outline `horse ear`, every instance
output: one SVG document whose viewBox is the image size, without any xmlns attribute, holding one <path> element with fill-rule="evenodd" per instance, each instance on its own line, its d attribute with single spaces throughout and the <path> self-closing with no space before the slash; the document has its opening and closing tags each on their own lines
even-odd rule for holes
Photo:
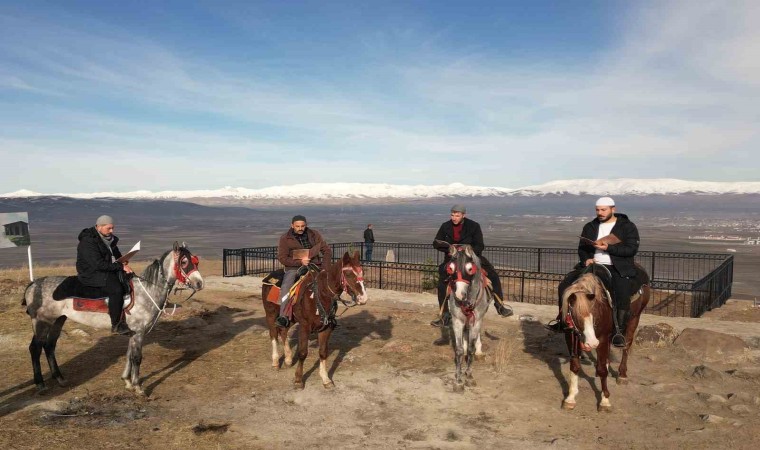
<svg viewBox="0 0 760 450">
<path fill-rule="evenodd" d="M 179 248 L 179 244 L 176 240 L 173 245 L 173 251 L 176 252 L 178 251 L 180 247 Z"/>
<path fill-rule="evenodd" d="M 350 255 L 348 251 L 346 251 L 342 258 L 343 265 L 347 265 L 351 263 L 351 259 Z"/>
<path fill-rule="evenodd" d="M 352 260 L 358 262 L 360 259 L 360 253 L 357 249 L 354 253 L 353 257 L 352 255 Z"/>
<path fill-rule="evenodd" d="M 181 248 L 187 248 L 187 245 L 185 241 L 183 241 L 181 245 Z"/>
</svg>

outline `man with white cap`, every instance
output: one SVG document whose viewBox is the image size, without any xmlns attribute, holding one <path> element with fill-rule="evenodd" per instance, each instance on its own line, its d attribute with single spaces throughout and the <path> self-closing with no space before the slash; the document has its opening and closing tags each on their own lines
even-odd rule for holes
<svg viewBox="0 0 760 450">
<path fill-rule="evenodd" d="M 115 261 L 122 256 L 117 244 L 119 240 L 113 233 L 114 227 L 114 221 L 109 215 L 102 215 L 97 219 L 94 227 L 86 228 L 81 231 L 78 237 L 77 256 L 76 266 L 78 279 L 85 286 L 84 295 L 91 297 L 108 297 L 109 314 L 111 319 L 113 334 L 130 334 L 133 333 L 122 318 L 125 292 L 123 287 L 124 273 L 133 273 L 127 262 L 122 263 Z"/>
<path fill-rule="evenodd" d="M 497 313 L 505 317 L 514 314 L 510 307 L 503 303 L 504 298 L 499 277 L 493 265 L 481 254 L 485 247 L 481 228 L 478 223 L 466 217 L 466 208 L 458 203 L 451 208 L 450 220 L 443 223 L 439 229 L 433 243 L 434 248 L 445 253 L 444 262 L 439 266 L 438 299 L 441 316 L 430 325 L 445 328 L 448 324 L 450 317 L 446 300 L 447 282 L 449 276 L 446 271 L 449 260 L 448 252 L 450 247 L 438 241 L 446 242 L 450 244 L 469 244 L 480 259 L 481 266 L 486 272 L 488 277 L 492 284 L 494 295 L 499 298 L 493 302 Z M 444 345 L 448 343 L 448 339 L 442 331 L 442 337 L 435 341 L 435 345 Z"/>
<path fill-rule="evenodd" d="M 622 333 L 625 329 L 630 312 L 630 300 L 632 293 L 632 285 L 636 275 L 634 259 L 639 247 L 639 235 L 636 225 L 630 221 L 627 215 L 615 212 L 615 201 L 609 197 L 601 197 L 596 202 L 596 218 L 584 226 L 578 246 L 578 253 L 580 260 L 578 269 L 570 273 L 560 285 L 559 292 L 561 292 L 579 276 L 581 270 L 592 263 L 604 265 L 610 271 L 614 313 L 615 317 L 615 334 L 612 340 L 612 344 L 617 347 L 625 347 L 625 339 Z M 603 241 L 602 239 L 613 234 L 617 239 L 613 240 L 614 244 Z M 558 320 L 556 324 L 550 326 L 553 330 L 560 331 L 562 321 Z"/>
</svg>

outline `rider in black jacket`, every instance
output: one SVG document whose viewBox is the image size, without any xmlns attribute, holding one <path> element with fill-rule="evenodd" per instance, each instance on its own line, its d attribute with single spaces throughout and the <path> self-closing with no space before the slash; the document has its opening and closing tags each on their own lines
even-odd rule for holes
<svg viewBox="0 0 760 450">
<path fill-rule="evenodd" d="M 108 297 L 109 314 L 111 319 L 113 333 L 120 334 L 130 334 L 131 332 L 125 321 L 121 320 L 125 293 L 123 285 L 124 273 L 133 273 L 127 262 L 123 264 L 115 261 L 122 256 L 117 244 L 119 240 L 113 233 L 114 226 L 112 217 L 104 215 L 98 218 L 94 227 L 83 229 L 78 236 L 77 256 L 76 267 L 79 281 L 85 286 L 85 295 L 93 297 L 103 296 Z"/>
<path fill-rule="evenodd" d="M 433 243 L 434 248 L 445 253 L 444 262 L 439 266 L 438 297 L 439 307 L 442 312 L 441 318 L 432 322 L 432 326 L 446 326 L 450 318 L 446 296 L 448 275 L 445 270 L 449 261 L 448 246 L 437 241 L 442 241 L 451 244 L 469 244 L 480 259 L 482 268 L 486 270 L 488 277 L 492 284 L 494 293 L 498 298 L 494 303 L 497 312 L 501 315 L 506 317 L 512 315 L 512 310 L 505 304 L 500 279 L 493 266 L 482 254 L 485 247 L 481 228 L 478 223 L 465 217 L 467 209 L 461 205 L 455 205 L 451 209 L 451 219 L 440 226 Z"/>
<path fill-rule="evenodd" d="M 585 225 L 582 231 L 578 246 L 578 253 L 580 261 L 577 268 L 573 271 L 561 282 L 558 290 L 560 293 L 578 277 L 583 269 L 593 263 L 604 265 L 609 271 L 611 275 L 611 281 L 613 304 L 615 311 L 615 335 L 612 340 L 612 344 L 619 347 L 625 346 L 625 339 L 621 332 L 625 330 L 630 311 L 630 299 L 632 295 L 632 285 L 636 275 L 634 258 L 638 250 L 640 241 L 637 227 L 625 214 L 615 213 L 615 201 L 609 197 L 602 197 L 596 201 L 596 218 Z M 620 242 L 614 244 L 598 241 L 602 238 L 609 235 L 614 235 Z M 559 316 L 556 324 L 549 327 L 556 331 L 560 330 L 562 325 Z"/>
</svg>

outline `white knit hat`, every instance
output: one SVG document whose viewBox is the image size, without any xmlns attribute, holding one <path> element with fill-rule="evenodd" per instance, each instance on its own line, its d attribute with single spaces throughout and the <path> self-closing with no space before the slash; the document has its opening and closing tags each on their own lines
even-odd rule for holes
<svg viewBox="0 0 760 450">
<path fill-rule="evenodd" d="M 101 216 L 97 218 L 96 223 L 97 226 L 107 225 L 110 224 L 114 224 L 114 222 L 111 216 L 105 215 L 101 215 Z"/>
<path fill-rule="evenodd" d="M 612 207 L 616 206 L 614 200 L 610 197 L 601 197 L 596 201 L 596 205 L 597 207 L 602 206 L 606 206 Z"/>
</svg>

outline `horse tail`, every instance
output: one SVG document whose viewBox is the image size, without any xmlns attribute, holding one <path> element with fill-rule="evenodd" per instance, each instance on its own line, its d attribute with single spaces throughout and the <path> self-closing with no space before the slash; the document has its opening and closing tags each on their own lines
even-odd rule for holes
<svg viewBox="0 0 760 450">
<path fill-rule="evenodd" d="M 23 297 L 22 296 L 21 306 L 27 306 L 26 295 L 29 289 L 34 283 L 33 281 L 28 283 L 24 290 Z"/>
</svg>

